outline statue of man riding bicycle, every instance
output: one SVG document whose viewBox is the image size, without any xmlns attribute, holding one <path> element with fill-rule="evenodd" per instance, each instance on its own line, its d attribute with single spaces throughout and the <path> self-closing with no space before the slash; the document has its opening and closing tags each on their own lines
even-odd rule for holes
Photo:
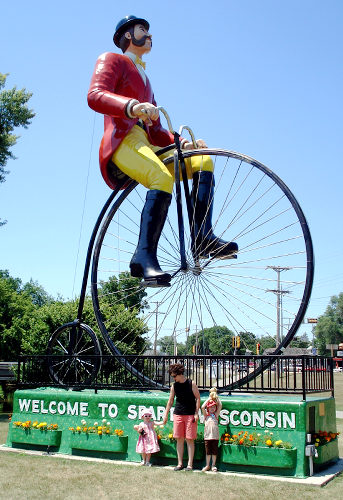
<svg viewBox="0 0 343 500">
<path fill-rule="evenodd" d="M 157 257 L 158 242 L 164 226 L 172 196 L 174 177 L 173 167 L 165 166 L 162 160 L 166 156 L 170 156 L 170 151 L 158 157 L 155 153 L 160 149 L 174 143 L 174 136 L 161 126 L 159 115 L 151 85 L 145 71 L 145 64 L 141 58 L 152 50 L 152 37 L 149 31 L 149 23 L 144 19 L 129 15 L 118 22 L 113 38 L 115 45 L 121 49 L 123 54 L 107 52 L 99 56 L 92 78 L 88 95 L 88 104 L 94 110 L 104 115 L 104 133 L 100 147 L 100 168 L 105 181 L 113 190 L 124 175 L 145 186 L 148 190 L 141 216 L 139 239 L 130 263 L 131 276 L 144 278 L 145 283 L 154 282 L 161 286 L 168 286 L 172 276 L 161 269 Z M 238 250 L 238 245 L 234 242 L 227 242 L 214 235 L 212 221 L 214 189 L 214 166 L 210 156 L 195 156 L 186 160 L 187 176 L 193 180 L 191 196 L 193 208 L 192 252 L 197 259 L 205 258 L 209 256 L 222 259 L 231 258 Z M 188 150 L 195 148 L 193 143 L 181 138 L 181 149 Z M 205 142 L 200 139 L 196 141 L 197 148 L 207 148 Z"/>
</svg>

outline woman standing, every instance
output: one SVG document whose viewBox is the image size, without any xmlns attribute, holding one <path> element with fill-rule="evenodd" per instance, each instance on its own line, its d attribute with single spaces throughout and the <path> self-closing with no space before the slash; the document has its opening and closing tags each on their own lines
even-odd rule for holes
<svg viewBox="0 0 343 500">
<path fill-rule="evenodd" d="M 173 433 L 174 437 L 177 441 L 177 446 L 178 464 L 173 470 L 178 471 L 183 470 L 183 462 L 184 440 L 186 439 L 188 454 L 188 463 L 185 470 L 190 472 L 193 468 L 194 448 L 194 441 L 197 435 L 197 425 L 199 417 L 200 401 L 200 394 L 197 386 L 193 380 L 184 377 L 184 366 L 180 364 L 172 364 L 169 368 L 169 375 L 174 378 L 174 382 L 171 387 L 169 399 L 166 408 L 163 424 L 167 423 L 169 411 L 173 404 L 176 395 L 176 403 L 173 418 Z"/>
</svg>

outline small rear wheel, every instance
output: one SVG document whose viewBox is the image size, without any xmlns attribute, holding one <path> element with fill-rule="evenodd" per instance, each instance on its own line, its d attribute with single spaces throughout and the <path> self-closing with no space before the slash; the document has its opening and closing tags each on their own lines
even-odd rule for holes
<svg viewBox="0 0 343 500">
<path fill-rule="evenodd" d="M 96 335 L 88 325 L 82 323 L 72 322 L 61 326 L 55 331 L 49 339 L 47 353 L 49 355 L 48 362 L 50 376 L 55 383 L 62 385 L 88 385 L 92 383 L 96 377 L 101 365 L 101 350 L 99 342 Z"/>
</svg>

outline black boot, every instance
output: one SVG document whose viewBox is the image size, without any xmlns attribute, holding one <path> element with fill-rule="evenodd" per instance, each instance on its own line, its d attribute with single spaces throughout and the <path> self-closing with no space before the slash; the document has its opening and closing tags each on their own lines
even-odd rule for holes
<svg viewBox="0 0 343 500">
<path fill-rule="evenodd" d="M 149 190 L 146 196 L 146 201 L 141 214 L 140 232 L 138 244 L 130 263 L 130 268 L 131 276 L 136 277 L 141 277 L 148 281 L 157 281 L 157 285 L 168 286 L 171 279 L 171 275 L 162 271 L 157 258 L 157 249 L 159 240 L 167 215 L 172 195 L 168 193 L 158 190 Z"/>
<path fill-rule="evenodd" d="M 214 190 L 214 176 L 212 172 L 206 171 L 194 172 L 193 179 L 192 199 L 194 210 L 193 247 L 193 253 L 196 258 L 205 258 L 209 256 L 224 258 L 234 258 L 233 254 L 237 253 L 238 249 L 237 243 L 233 242 L 227 242 L 215 236 L 213 232 L 212 225 L 213 202 Z"/>
</svg>

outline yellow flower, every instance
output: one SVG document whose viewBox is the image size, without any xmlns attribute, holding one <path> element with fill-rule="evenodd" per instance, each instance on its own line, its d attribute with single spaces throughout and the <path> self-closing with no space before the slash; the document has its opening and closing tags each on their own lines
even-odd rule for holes
<svg viewBox="0 0 343 500">
<path fill-rule="evenodd" d="M 282 440 L 279 440 L 275 442 L 275 445 L 278 446 L 282 444 Z"/>
<path fill-rule="evenodd" d="M 98 435 L 102 435 L 102 430 L 98 430 L 97 433 L 98 431 Z"/>
<path fill-rule="evenodd" d="M 173 434 L 171 433 L 169 433 L 168 436 L 169 439 L 172 439 L 173 438 Z"/>
<path fill-rule="evenodd" d="M 269 438 L 267 441 L 266 439 L 266 445 L 268 446 L 272 446 L 272 442 Z"/>
<path fill-rule="evenodd" d="M 77 426 L 76 429 L 77 432 L 81 432 L 81 427 L 79 426 Z"/>
</svg>

